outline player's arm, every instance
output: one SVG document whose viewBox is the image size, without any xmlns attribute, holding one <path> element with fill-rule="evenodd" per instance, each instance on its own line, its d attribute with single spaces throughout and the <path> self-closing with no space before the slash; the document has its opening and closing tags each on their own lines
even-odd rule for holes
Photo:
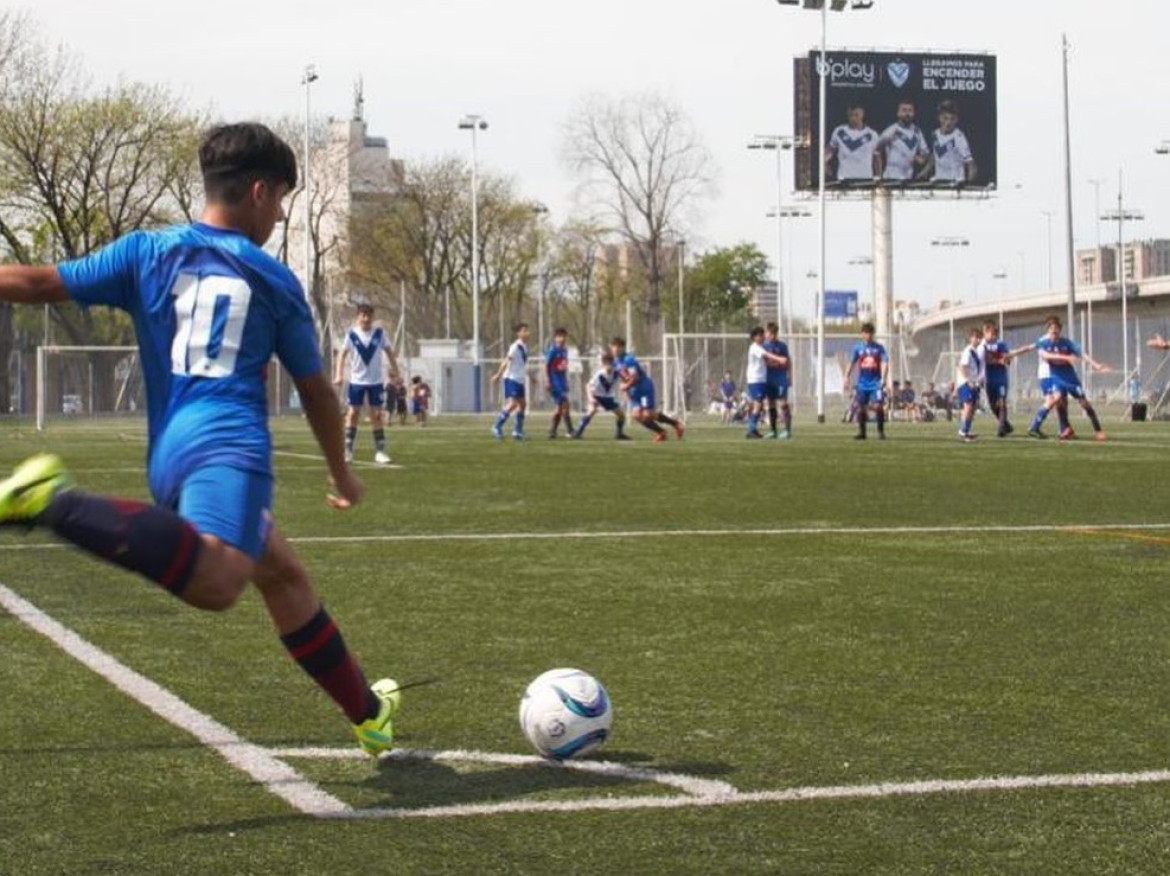
<svg viewBox="0 0 1170 876">
<path fill-rule="evenodd" d="M 788 364 L 788 358 L 783 356 L 766 351 L 763 351 L 763 355 L 766 361 L 772 362 L 781 367 L 786 367 Z"/>
<path fill-rule="evenodd" d="M 337 363 L 335 369 L 334 380 L 334 384 L 339 387 L 344 384 L 344 369 L 349 350 L 347 344 L 342 350 L 337 359 Z"/>
<path fill-rule="evenodd" d="M 0 269 L 0 300 L 20 304 L 43 304 L 63 302 L 69 299 L 68 291 L 56 267 L 48 266 L 2 265 Z"/>
<path fill-rule="evenodd" d="M 1161 334 L 1156 334 L 1147 341 L 1147 346 L 1153 349 L 1164 350 L 1170 350 L 1170 341 L 1166 340 Z"/>
<path fill-rule="evenodd" d="M 1107 372 L 1111 370 L 1109 365 L 1101 363 L 1094 359 L 1086 353 L 1082 352 L 1080 356 L 1094 371 L 1101 372 Z"/>
<path fill-rule="evenodd" d="M 387 366 L 388 385 L 396 380 L 400 375 L 397 358 L 393 350 L 390 346 L 383 347 L 386 358 Z"/>
<path fill-rule="evenodd" d="M 338 495 L 330 498 L 330 504 L 338 508 L 347 508 L 361 501 L 364 488 L 344 460 L 343 423 L 334 392 L 323 370 L 305 377 L 299 378 L 294 381 L 299 394 L 302 407 L 316 440 L 324 455 L 331 480 Z"/>
<path fill-rule="evenodd" d="M 491 378 L 491 382 L 498 382 L 503 376 L 509 364 L 509 357 L 505 356 L 501 361 L 496 371 Z"/>
</svg>

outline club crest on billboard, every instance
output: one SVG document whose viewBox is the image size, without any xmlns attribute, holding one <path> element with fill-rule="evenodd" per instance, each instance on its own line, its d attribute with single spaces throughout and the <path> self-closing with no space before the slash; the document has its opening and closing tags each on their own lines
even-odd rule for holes
<svg viewBox="0 0 1170 876">
<path fill-rule="evenodd" d="M 979 190 L 996 188 L 997 176 L 996 60 L 993 55 L 960 53 L 901 53 L 842 50 L 827 52 L 823 60 L 817 50 L 795 60 L 795 128 L 798 142 L 809 144 L 797 150 L 796 187 L 800 190 L 817 190 L 821 161 L 825 163 L 826 186 L 835 189 L 865 189 L 869 188 Z M 818 77 L 824 75 L 826 86 L 826 131 L 820 130 Z"/>
</svg>

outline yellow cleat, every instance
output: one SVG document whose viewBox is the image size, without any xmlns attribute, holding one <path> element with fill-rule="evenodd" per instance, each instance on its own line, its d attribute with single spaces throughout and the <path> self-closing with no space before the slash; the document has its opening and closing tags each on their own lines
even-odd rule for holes
<svg viewBox="0 0 1170 876">
<path fill-rule="evenodd" d="M 51 454 L 40 454 L 29 458 L 18 465 L 11 476 L 0 483 L 0 524 L 22 524 L 31 525 L 48 506 L 56 495 L 72 486 L 72 480 L 59 456 Z"/>
<path fill-rule="evenodd" d="M 386 677 L 374 683 L 371 688 L 379 700 L 381 705 L 377 716 L 366 720 L 354 727 L 360 748 L 367 754 L 375 758 L 393 747 L 393 735 L 392 720 L 399 710 L 401 698 L 398 682 Z"/>
</svg>

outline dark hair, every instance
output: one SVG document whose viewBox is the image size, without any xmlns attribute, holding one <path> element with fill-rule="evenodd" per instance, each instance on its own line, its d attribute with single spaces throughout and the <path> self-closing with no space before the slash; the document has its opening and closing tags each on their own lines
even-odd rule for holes
<svg viewBox="0 0 1170 876">
<path fill-rule="evenodd" d="M 937 105 L 937 114 L 948 113 L 958 116 L 958 111 L 957 104 L 951 100 L 944 100 Z"/>
<path fill-rule="evenodd" d="M 1063 328 L 1062 323 L 1059 317 L 1055 315 L 1051 315 L 1046 319 L 1044 324 L 1046 329 L 1049 327 L 1054 326 L 1058 328 Z"/>
<path fill-rule="evenodd" d="M 356 305 L 357 314 L 366 313 L 372 315 L 374 312 L 374 307 L 369 303 L 363 302 Z"/>
<path fill-rule="evenodd" d="M 411 379 L 411 384 L 417 384 L 421 383 L 421 375 L 414 375 Z"/>
<path fill-rule="evenodd" d="M 775 322 L 770 322 L 766 324 L 766 330 L 776 335 L 779 331 L 779 325 Z"/>
<path fill-rule="evenodd" d="M 264 125 L 257 123 L 238 123 L 215 126 L 205 134 L 199 149 L 199 159 L 207 201 L 235 204 L 244 198 L 250 185 L 258 179 L 274 185 L 284 183 L 291 191 L 297 184 L 297 161 L 291 147 Z"/>
<path fill-rule="evenodd" d="M 749 332 L 749 337 L 754 339 L 755 338 L 764 335 L 764 328 L 757 325 L 752 328 Z"/>
<path fill-rule="evenodd" d="M 624 347 L 626 346 L 626 341 L 623 337 L 617 336 L 613 336 L 610 341 L 610 345 Z"/>
<path fill-rule="evenodd" d="M 859 102 L 854 101 L 848 103 L 846 109 L 846 113 L 852 112 L 854 110 L 860 110 L 865 111 L 865 107 Z"/>
<path fill-rule="evenodd" d="M 860 329 L 861 333 L 869 333 L 871 334 L 875 333 L 875 325 L 871 322 L 866 322 L 861 325 Z"/>
<path fill-rule="evenodd" d="M 514 333 L 518 333 L 522 330 L 528 328 L 528 324 L 524 322 L 520 322 L 514 325 Z"/>
<path fill-rule="evenodd" d="M 614 358 L 610 353 L 606 353 L 601 356 L 600 361 L 604 364 L 611 364 L 614 362 Z"/>
<path fill-rule="evenodd" d="M 567 337 L 567 331 L 564 327 L 559 327 L 554 330 L 553 335 L 555 337 L 563 336 Z"/>
<path fill-rule="evenodd" d="M 993 320 L 990 319 L 983 322 L 982 327 L 984 330 L 991 329 L 998 331 L 998 327 L 997 323 Z"/>
</svg>

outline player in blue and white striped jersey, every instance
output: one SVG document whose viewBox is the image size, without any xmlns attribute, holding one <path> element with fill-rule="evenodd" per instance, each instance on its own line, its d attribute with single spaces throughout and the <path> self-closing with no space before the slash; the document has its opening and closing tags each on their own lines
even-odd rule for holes
<svg viewBox="0 0 1170 876">
<path fill-rule="evenodd" d="M 347 397 L 348 403 L 345 422 L 345 455 L 347 461 L 352 461 L 355 441 L 363 403 L 368 407 L 375 445 L 375 463 L 387 464 L 391 461 L 386 452 L 384 420 L 385 401 L 384 392 L 391 379 L 398 377 L 398 368 L 390 343 L 382 327 L 373 325 L 373 306 L 367 303 L 357 305 L 357 316 L 354 324 L 347 333 L 345 343 L 336 364 L 335 383 L 339 388 L 345 384 L 345 362 L 350 362 Z"/>
<path fill-rule="evenodd" d="M 926 163 L 931 152 L 925 136 L 915 122 L 915 104 L 908 99 L 898 103 L 897 121 L 885 129 L 879 138 L 877 151 L 882 164 L 882 178 L 888 181 L 912 181 Z"/>
<path fill-rule="evenodd" d="M 971 433 L 971 429 L 974 413 L 979 403 L 980 390 L 984 377 L 984 366 L 980 346 L 982 334 L 980 329 L 973 327 L 968 333 L 968 343 L 960 355 L 956 379 L 957 394 L 960 407 L 959 438 L 967 443 L 976 440 L 977 436 Z"/>
<path fill-rule="evenodd" d="M 589 405 L 572 437 L 580 440 L 589 423 L 599 410 L 611 411 L 615 417 L 615 440 L 632 440 L 624 433 L 625 415 L 616 397 L 615 389 L 618 379 L 614 369 L 614 356 L 606 352 L 600 358 L 600 365 L 592 374 L 587 387 L 590 398 Z"/>
<path fill-rule="evenodd" d="M 865 108 L 858 104 L 850 104 L 847 108 L 847 123 L 837 126 L 833 131 L 825 147 L 824 159 L 828 178 L 840 181 L 871 181 L 878 176 L 875 164 L 875 153 L 879 138 L 879 134 L 865 123 Z"/>
<path fill-rule="evenodd" d="M 930 158 L 931 180 L 935 182 L 974 182 L 977 174 L 977 167 L 967 138 L 962 130 L 956 127 L 959 118 L 957 106 L 952 100 L 943 100 L 938 107 L 938 119 L 939 127 L 933 132 Z"/>
<path fill-rule="evenodd" d="M 516 411 L 516 418 L 512 435 L 515 440 L 522 440 L 524 436 L 524 423 L 526 411 L 526 372 L 528 356 L 527 340 L 529 336 L 529 326 L 525 323 L 520 323 L 515 326 L 515 338 L 492 378 L 492 382 L 503 380 L 504 404 L 496 419 L 491 431 L 497 440 L 503 440 L 503 428 L 511 414 Z"/>
<path fill-rule="evenodd" d="M 750 332 L 750 344 L 747 357 L 746 382 L 746 390 L 750 405 L 745 436 L 749 439 L 758 439 L 764 437 L 758 430 L 759 422 L 765 400 L 769 400 L 770 392 L 768 369 L 770 365 L 787 366 L 788 358 L 771 352 L 764 346 L 765 328 L 756 325 Z"/>
</svg>

